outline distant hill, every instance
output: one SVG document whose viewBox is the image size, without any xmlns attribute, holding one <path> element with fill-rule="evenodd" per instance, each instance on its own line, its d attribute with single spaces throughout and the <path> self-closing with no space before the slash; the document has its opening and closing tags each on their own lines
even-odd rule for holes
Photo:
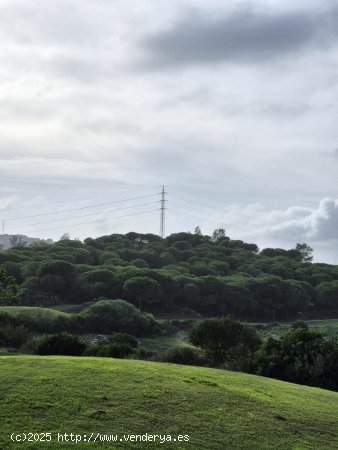
<svg viewBox="0 0 338 450">
<path fill-rule="evenodd" d="M 49 239 L 45 240 L 46 239 L 35 238 L 29 237 L 25 235 L 16 234 L 16 235 L 3 234 L 1 235 L 0 236 L 0 249 L 7 249 L 12 248 L 18 246 L 29 246 L 36 243 L 40 243 L 53 244 L 53 240 Z"/>
<path fill-rule="evenodd" d="M 83 241 L 63 238 L 51 245 L 45 244 L 40 240 L 41 245 L 20 246 L 20 236 L 8 237 L 12 248 L 0 251 L 0 267 L 15 279 L 19 287 L 14 304 L 18 306 L 38 306 L 83 304 L 101 298 L 126 300 L 143 310 L 157 315 L 169 314 L 196 316 L 219 316 L 230 315 L 234 318 L 255 322 L 288 321 L 295 319 L 338 318 L 338 266 L 311 262 L 312 250 L 304 242 L 289 250 L 268 248 L 260 250 L 256 244 L 232 239 L 221 229 L 215 231 L 212 236 L 184 232 L 172 234 L 163 239 L 159 236 L 132 232 L 125 234 L 113 234 L 96 238 L 88 238 Z"/>
<path fill-rule="evenodd" d="M 9 449 L 19 448 L 54 449 L 64 448 L 103 449 L 129 448 L 138 449 L 170 448 L 175 449 L 301 449 L 332 450 L 338 448 L 338 393 L 235 372 L 212 369 L 139 361 L 103 358 L 17 356 L 1 356 L 0 361 L 0 448 Z M 172 442 L 166 445 L 152 442 L 126 441 L 124 435 L 153 435 L 170 436 Z M 13 433 L 32 433 L 32 439 L 37 440 L 45 438 L 44 432 L 52 432 L 51 442 L 12 442 L 9 436 Z M 87 442 L 65 443 L 56 442 L 58 433 L 75 433 L 87 438 Z M 108 442 L 88 442 L 90 437 L 105 436 L 118 436 L 118 443 Z M 177 442 L 178 435 L 189 436 L 189 441 Z"/>
</svg>

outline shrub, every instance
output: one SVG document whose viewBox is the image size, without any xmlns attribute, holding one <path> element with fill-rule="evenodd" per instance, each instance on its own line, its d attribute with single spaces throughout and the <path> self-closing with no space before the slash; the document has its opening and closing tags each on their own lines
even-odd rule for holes
<svg viewBox="0 0 338 450">
<path fill-rule="evenodd" d="M 15 326 L 16 325 L 7 324 L 9 325 L 4 325 L 0 326 L 0 346 L 5 346 L 18 348 L 26 342 L 29 336 L 29 330 L 25 327 L 23 325 L 19 325 Z"/>
<path fill-rule="evenodd" d="M 172 349 L 165 353 L 161 359 L 164 362 L 174 363 L 176 364 L 189 365 L 202 366 L 206 365 L 206 361 L 202 353 L 198 351 L 188 347 L 179 347 Z"/>
<path fill-rule="evenodd" d="M 147 335 L 154 333 L 156 329 L 156 323 L 152 316 L 148 314 L 142 314 L 132 305 L 123 300 L 101 300 L 90 306 L 78 315 L 78 318 L 83 319 L 85 328 L 90 332 L 97 332 L 107 334 L 115 332 L 129 333 L 136 336 Z"/>
<path fill-rule="evenodd" d="M 191 340 L 193 344 L 201 347 L 206 353 L 208 359 L 212 366 L 218 366 L 225 365 L 229 368 L 234 369 L 244 369 L 254 351 L 258 349 L 260 343 L 260 339 L 258 333 L 254 329 L 232 320 L 229 318 L 226 317 L 222 318 L 208 319 L 198 322 L 192 329 L 190 335 Z"/>
<path fill-rule="evenodd" d="M 133 348 L 137 348 L 138 346 L 138 342 L 136 338 L 127 333 L 112 333 L 112 335 L 108 338 L 111 343 L 118 344 L 125 344 Z"/>
<path fill-rule="evenodd" d="M 87 345 L 78 338 L 78 337 L 65 332 L 49 336 L 45 336 L 38 341 L 36 345 L 35 352 L 40 355 L 67 355 L 78 356 L 82 354 L 86 349 Z"/>
<path fill-rule="evenodd" d="M 304 322 L 299 320 L 293 323 L 291 328 L 294 329 L 300 328 L 301 329 L 308 329 L 308 325 Z"/>
<path fill-rule="evenodd" d="M 109 343 L 111 344 L 100 345 L 97 351 L 96 356 L 103 357 L 122 358 L 126 358 L 131 355 L 134 351 L 135 349 L 129 345 L 128 345 L 124 343 Z"/>
<path fill-rule="evenodd" d="M 279 379 L 296 383 L 336 390 L 338 389 L 338 342 L 337 338 L 329 339 L 317 331 L 308 329 L 301 327 L 296 327 L 284 334 L 279 340 L 271 337 L 264 342 L 260 348 L 254 355 L 252 361 L 252 371 L 256 374 Z"/>
</svg>

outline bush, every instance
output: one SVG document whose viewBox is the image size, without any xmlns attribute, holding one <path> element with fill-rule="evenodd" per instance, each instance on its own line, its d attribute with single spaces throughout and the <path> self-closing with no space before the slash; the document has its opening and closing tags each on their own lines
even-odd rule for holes
<svg viewBox="0 0 338 450">
<path fill-rule="evenodd" d="M 133 355 L 135 359 L 146 360 L 156 360 L 156 352 L 142 348 L 139 348 Z"/>
<path fill-rule="evenodd" d="M 225 317 L 223 318 L 208 319 L 198 322 L 192 329 L 190 335 L 191 340 L 193 344 L 200 347 L 204 350 L 211 365 L 217 367 L 224 365 L 229 369 L 244 370 L 248 363 L 253 352 L 257 350 L 260 344 L 260 339 L 258 333 L 252 328 Z"/>
<path fill-rule="evenodd" d="M 29 330 L 25 327 L 23 325 L 19 325 L 15 326 L 16 325 L 7 324 L 9 325 L 4 325 L 0 326 L 0 346 L 13 347 L 17 348 L 21 346 L 28 340 L 29 334 Z"/>
<path fill-rule="evenodd" d="M 136 338 L 126 333 L 114 333 L 108 337 L 108 340 L 100 341 L 93 345 L 89 346 L 83 354 L 83 356 L 113 357 L 116 358 L 126 358 L 133 354 L 134 352 L 135 356 L 137 352 L 138 342 Z"/>
<path fill-rule="evenodd" d="M 78 356 L 82 354 L 86 349 L 87 345 L 78 338 L 78 337 L 65 332 L 49 336 L 45 336 L 38 341 L 35 348 L 35 353 L 41 355 L 65 355 Z"/>
<path fill-rule="evenodd" d="M 291 328 L 294 329 L 300 328 L 301 329 L 306 329 L 304 330 L 308 329 L 308 325 L 303 321 L 298 320 L 293 323 Z"/>
<path fill-rule="evenodd" d="M 156 323 L 152 316 L 148 314 L 142 314 L 132 305 L 123 300 L 101 300 L 90 306 L 78 315 L 78 318 L 83 319 L 85 328 L 89 332 L 108 334 L 115 332 L 129 333 L 136 336 L 148 335 L 154 333 L 156 329 Z"/>
<path fill-rule="evenodd" d="M 133 348 L 137 348 L 138 347 L 138 343 L 137 339 L 129 334 L 125 333 L 112 333 L 112 334 L 108 339 L 111 343 L 118 344 L 125 344 Z"/>
<path fill-rule="evenodd" d="M 135 350 L 133 347 L 124 343 L 109 343 L 111 344 L 100 345 L 95 356 L 102 357 L 122 358 L 126 358 L 132 354 Z"/>
<path fill-rule="evenodd" d="M 186 365 L 202 366 L 206 365 L 206 361 L 202 353 L 198 351 L 188 347 L 179 347 L 172 349 L 165 353 L 161 359 L 164 362 Z"/>
<path fill-rule="evenodd" d="M 317 331 L 308 329 L 301 327 L 296 327 L 284 334 L 279 340 L 271 337 L 263 343 L 261 347 L 254 355 L 252 362 L 252 371 L 257 374 L 296 383 L 336 390 L 338 389 L 338 338 L 329 339 Z"/>
</svg>

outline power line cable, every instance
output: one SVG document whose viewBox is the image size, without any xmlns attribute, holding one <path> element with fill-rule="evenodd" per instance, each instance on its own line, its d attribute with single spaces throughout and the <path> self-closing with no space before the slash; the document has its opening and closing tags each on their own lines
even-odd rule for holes
<svg viewBox="0 0 338 450">
<path fill-rule="evenodd" d="M 67 228 L 72 227 L 82 226 L 85 225 L 93 223 L 101 222 L 119 219 L 120 218 L 129 217 L 138 215 L 145 214 L 156 211 L 158 212 L 160 208 L 156 208 L 151 210 L 143 211 L 136 213 L 127 214 L 127 215 L 118 216 L 111 218 L 103 219 L 99 219 L 92 221 L 85 222 L 76 224 L 70 224 L 66 226 Z M 40 230 L 39 231 L 40 233 L 56 229 L 64 228 L 63 224 L 62 226 L 54 227 L 46 229 Z"/>
<path fill-rule="evenodd" d="M 203 195 L 189 192 L 181 189 L 175 188 L 171 186 L 168 186 L 169 189 L 172 189 L 179 192 L 182 192 L 189 195 L 196 197 L 201 197 L 224 204 L 224 202 L 215 198 L 213 198 Z"/>
<path fill-rule="evenodd" d="M 137 205 L 135 205 L 119 208 L 102 211 L 94 213 L 84 214 L 85 215 L 76 216 L 65 218 L 55 219 L 42 222 L 28 224 L 11 227 L 11 231 L 13 229 L 22 228 L 39 225 L 63 221 L 71 220 L 84 217 L 93 216 L 101 214 L 105 214 L 117 211 L 145 206 L 152 204 L 158 203 L 158 201 L 154 201 L 156 202 L 149 202 Z"/>
<path fill-rule="evenodd" d="M 193 201 L 193 205 L 194 204 L 198 204 L 197 205 L 207 209 L 210 209 L 220 211 L 221 213 L 225 213 L 225 211 L 216 206 L 212 205 L 207 205 L 199 202 Z M 184 201 L 191 202 L 192 200 L 190 199 L 186 199 L 188 198 L 182 197 L 181 196 L 177 198 Z"/>
<path fill-rule="evenodd" d="M 205 216 L 206 214 L 205 210 L 201 210 L 200 208 L 195 208 L 189 205 L 185 205 L 178 203 L 170 201 L 167 202 L 174 205 L 174 206 L 178 206 L 179 208 L 191 211 L 199 211 L 201 212 L 200 216 L 201 215 Z M 240 219 L 236 219 L 233 221 L 228 223 L 228 225 L 235 224 L 237 223 L 241 225 L 247 225 L 251 223 L 248 221 L 244 221 Z M 223 213 L 219 213 L 218 211 L 217 215 L 221 215 Z M 224 211 L 223 214 L 225 214 Z"/>
<path fill-rule="evenodd" d="M 203 210 L 200 208 L 196 208 L 192 206 L 170 201 L 168 201 L 169 205 L 172 205 L 177 206 L 184 209 L 190 210 L 199 211 L 204 215 L 206 214 L 205 210 Z"/>
<path fill-rule="evenodd" d="M 212 210 L 216 212 L 216 211 L 224 215 L 230 214 L 234 212 L 235 211 L 223 210 L 218 208 L 213 205 L 208 206 L 204 204 L 199 203 L 197 204 L 203 207 L 203 208 Z M 235 213 L 237 217 L 236 221 L 241 222 L 243 222 L 243 219 L 250 219 L 251 223 L 253 218 L 251 214 L 243 214 L 242 212 L 236 211 Z M 262 213 L 257 213 L 256 211 L 255 215 L 259 217 L 261 217 L 265 215 Z M 191 199 L 187 199 L 180 197 L 178 197 L 184 201 L 188 201 L 191 202 Z M 195 200 L 193 204 L 196 204 Z M 189 206 L 191 205 L 189 202 Z M 247 223 L 249 222 L 244 222 Z"/>
<path fill-rule="evenodd" d="M 6 211 L 4 212 L 21 209 L 26 209 L 34 207 L 40 207 L 49 206 L 62 203 L 68 203 L 81 201 L 85 200 L 89 200 L 97 198 L 107 197 L 112 195 L 111 191 L 110 193 L 104 194 L 102 194 L 90 197 L 85 197 L 74 199 L 61 200 L 59 201 L 47 203 L 36 205 L 28 205 L 11 208 L 0 208 L 0 211 Z M 125 191 L 121 191 L 115 193 L 119 194 L 126 194 L 134 192 L 138 192 L 140 191 L 154 189 L 160 187 L 156 185 L 149 187 L 145 188 L 141 188 Z"/>
<path fill-rule="evenodd" d="M 76 211 L 90 208 L 109 205 L 114 204 L 121 203 L 138 199 L 147 198 L 155 196 L 157 196 L 161 193 L 155 193 L 157 194 L 152 194 L 148 195 L 135 197 L 122 200 L 108 202 L 99 204 L 86 206 L 82 207 L 68 209 L 46 213 L 42 213 L 33 215 L 10 218 L 4 219 L 5 221 L 20 220 L 30 218 L 38 217 L 57 214 L 68 212 Z"/>
</svg>

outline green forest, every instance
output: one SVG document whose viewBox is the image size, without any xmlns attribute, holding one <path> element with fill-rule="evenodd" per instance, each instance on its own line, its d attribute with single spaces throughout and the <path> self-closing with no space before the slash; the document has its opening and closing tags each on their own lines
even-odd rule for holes
<svg viewBox="0 0 338 450">
<path fill-rule="evenodd" d="M 234 319 L 244 319 L 250 321 L 285 321 L 298 318 L 320 318 L 338 317 L 338 266 L 312 262 L 312 249 L 304 243 L 290 250 L 267 248 L 259 250 L 257 245 L 229 238 L 223 229 L 215 230 L 212 236 L 203 235 L 197 227 L 194 233 L 175 233 L 163 239 L 157 235 L 136 233 L 114 234 L 84 241 L 63 239 L 52 245 L 38 244 L 27 247 L 17 246 L 0 252 L 0 266 L 3 271 L 2 277 L 9 276 L 14 282 L 6 294 L 1 294 L 0 303 L 22 306 L 43 306 L 69 304 L 81 304 L 103 298 L 124 300 L 136 306 L 141 311 L 152 313 L 156 316 L 168 314 L 198 314 L 204 316 L 220 316 L 229 315 Z"/>
</svg>

